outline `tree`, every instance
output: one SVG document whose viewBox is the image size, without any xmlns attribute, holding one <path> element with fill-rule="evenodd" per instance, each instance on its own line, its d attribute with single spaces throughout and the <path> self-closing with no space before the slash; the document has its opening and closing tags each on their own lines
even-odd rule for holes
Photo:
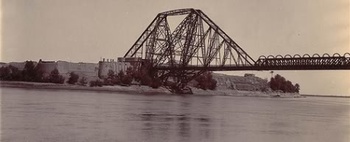
<svg viewBox="0 0 350 142">
<path fill-rule="evenodd" d="M 299 93 L 300 87 L 301 86 L 297 83 L 294 85 L 295 89 L 294 91 L 298 93 Z"/>
<path fill-rule="evenodd" d="M 23 81 L 28 81 L 32 82 L 35 81 L 36 75 L 35 66 L 33 61 L 26 61 L 25 66 L 22 72 L 23 76 Z"/>
<path fill-rule="evenodd" d="M 25 66 L 22 72 L 22 79 L 20 79 L 24 81 L 35 82 L 42 82 L 44 81 L 44 77 L 43 76 L 44 72 L 42 71 L 41 64 L 37 64 L 35 67 L 35 63 L 32 61 L 26 61 Z"/>
<path fill-rule="evenodd" d="M 113 70 L 109 70 L 107 76 L 108 77 L 104 79 L 104 85 L 112 85 L 112 86 L 116 84 L 119 84 L 120 81 L 118 79 Z"/>
<path fill-rule="evenodd" d="M 12 80 L 11 71 L 9 67 L 8 66 L 6 67 L 1 67 L 0 70 L 0 80 Z"/>
<path fill-rule="evenodd" d="M 117 78 L 120 80 L 122 80 L 125 75 L 122 69 L 117 75 Z"/>
<path fill-rule="evenodd" d="M 49 76 L 49 82 L 54 83 L 63 84 L 65 79 L 64 78 L 64 77 L 60 75 L 58 70 L 56 69 L 55 69 L 52 71 L 51 72 Z"/>
<path fill-rule="evenodd" d="M 22 80 L 23 76 L 22 78 L 22 73 L 23 72 L 19 71 L 19 69 L 11 65 L 9 66 L 8 66 L 11 72 L 11 76 L 10 74 L 12 80 L 17 81 L 18 81 Z"/>
<path fill-rule="evenodd" d="M 70 73 L 70 77 L 67 82 L 67 83 L 71 84 L 75 84 L 78 80 L 79 79 L 79 75 L 78 75 L 73 72 Z"/>
<path fill-rule="evenodd" d="M 269 84 L 271 89 L 277 91 L 275 90 L 280 90 L 284 92 L 297 93 L 300 91 L 296 88 L 299 88 L 300 87 L 298 83 L 298 87 L 297 84 L 295 85 L 293 85 L 291 81 L 287 80 L 283 77 L 281 75 L 277 74 L 277 75 L 274 76 L 276 77 L 272 77 L 269 83 L 267 84 Z"/>
<path fill-rule="evenodd" d="M 212 73 L 210 72 L 206 72 L 196 78 L 195 81 L 199 82 L 198 83 L 196 87 L 199 88 L 203 89 L 204 90 L 208 89 L 213 90 L 215 90 L 217 85 L 217 82 L 214 78 L 213 80 Z"/>
</svg>

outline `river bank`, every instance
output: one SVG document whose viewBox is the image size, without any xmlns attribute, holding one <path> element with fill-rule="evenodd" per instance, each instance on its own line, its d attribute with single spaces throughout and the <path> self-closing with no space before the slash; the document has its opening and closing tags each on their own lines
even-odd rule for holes
<svg viewBox="0 0 350 142">
<path fill-rule="evenodd" d="M 68 90 L 87 91 L 108 92 L 116 92 L 134 94 L 163 94 L 171 94 L 167 89 L 163 88 L 154 89 L 146 86 L 139 86 L 135 85 L 129 86 L 111 86 L 93 87 L 76 85 L 64 84 L 44 83 L 32 82 L 12 81 L 0 81 L 0 87 L 17 88 L 38 89 L 62 90 Z"/>
<path fill-rule="evenodd" d="M 118 86 L 120 85 L 110 86 L 94 87 L 84 86 L 65 84 L 43 83 L 34 82 L 12 81 L 0 81 L 0 87 L 16 88 L 39 89 L 65 90 L 87 91 L 108 92 L 116 92 L 132 94 L 144 94 L 148 95 L 159 94 L 167 94 L 171 95 L 172 93 L 168 90 L 166 88 L 162 87 L 156 89 L 146 86 L 137 85 L 125 86 Z M 293 98 L 300 97 L 300 94 L 288 93 L 277 93 L 271 92 L 249 91 L 244 91 L 228 89 L 208 90 L 204 90 L 192 87 L 193 95 L 217 95 L 228 96 L 251 97 L 274 97 Z"/>
</svg>

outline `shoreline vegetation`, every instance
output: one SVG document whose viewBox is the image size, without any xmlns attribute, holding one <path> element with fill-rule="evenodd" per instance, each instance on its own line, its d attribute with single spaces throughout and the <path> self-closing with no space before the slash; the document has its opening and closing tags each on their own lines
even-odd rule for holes
<svg viewBox="0 0 350 142">
<path fill-rule="evenodd" d="M 139 94 L 149 95 L 164 94 L 172 95 L 172 93 L 167 89 L 163 87 L 155 88 L 157 89 L 151 87 L 139 85 L 123 86 L 110 86 L 94 87 L 75 85 L 66 84 L 44 83 L 33 82 L 15 81 L 0 81 L 0 87 L 11 88 L 39 89 L 54 90 L 65 90 L 88 91 L 103 92 L 116 93 Z M 293 98 L 298 98 L 303 96 L 298 94 L 292 93 L 280 93 L 272 92 L 250 91 L 243 91 L 227 89 L 209 90 L 204 90 L 192 87 L 193 95 L 198 95 L 214 96 L 218 95 L 225 96 L 250 97 L 270 97 Z"/>
<path fill-rule="evenodd" d="M 48 69 L 41 60 L 37 63 L 30 61 L 26 61 L 20 69 L 11 65 L 0 67 L 0 87 L 32 88 L 37 89 L 77 90 L 103 91 L 114 92 L 139 93 L 150 94 L 184 94 L 207 95 L 247 96 L 258 97 L 300 97 L 299 91 L 301 87 L 297 83 L 294 85 L 288 80 L 278 74 L 269 81 L 267 79 L 263 80 L 252 75 L 245 75 L 244 78 L 234 78 L 226 77 L 223 79 L 214 79 L 213 72 L 205 72 L 197 76 L 191 82 L 180 83 L 176 78 L 176 76 L 165 81 L 161 79 L 155 71 L 151 69 L 152 65 L 146 62 L 139 67 L 129 67 L 125 70 L 121 70 L 118 72 L 109 69 L 107 74 L 104 78 L 99 72 L 97 76 L 92 77 L 88 77 L 82 74 L 78 74 L 73 71 L 68 72 L 69 76 L 64 76 L 59 71 L 57 67 Z"/>
<path fill-rule="evenodd" d="M 117 93 L 136 94 L 151 95 L 163 94 L 173 95 L 170 91 L 163 87 L 155 89 L 147 86 L 132 85 L 130 86 L 113 86 L 93 87 L 77 85 L 47 83 L 29 82 L 19 81 L 0 81 L 0 93 L 2 88 L 16 88 L 33 89 L 56 90 L 63 90 L 70 91 L 68 90 L 79 91 L 91 91 L 98 92 Z M 217 95 L 226 96 L 249 97 L 274 97 L 279 94 L 281 98 L 292 98 L 315 97 L 324 97 L 345 98 L 350 98 L 350 96 L 323 95 L 300 94 L 290 93 L 263 92 L 259 91 L 243 91 L 227 89 L 213 90 L 205 90 L 194 88 L 192 88 L 193 92 L 193 95 L 202 95 L 213 96 Z"/>
</svg>

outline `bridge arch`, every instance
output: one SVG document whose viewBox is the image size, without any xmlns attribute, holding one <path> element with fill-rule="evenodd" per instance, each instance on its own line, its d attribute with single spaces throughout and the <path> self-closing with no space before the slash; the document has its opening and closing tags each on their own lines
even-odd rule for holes
<svg viewBox="0 0 350 142">
<path fill-rule="evenodd" d="M 302 57 L 298 54 L 296 54 L 292 57 L 295 58 L 300 58 Z"/>
<path fill-rule="evenodd" d="M 269 55 L 268 54 L 267 59 L 271 59 L 275 57 L 273 55 Z"/>
<path fill-rule="evenodd" d="M 303 58 L 310 58 L 310 55 L 309 54 L 305 54 L 304 53 Z"/>
<path fill-rule="evenodd" d="M 289 54 L 287 54 L 283 57 L 286 58 L 291 58 L 293 57 Z"/>
<path fill-rule="evenodd" d="M 322 57 L 318 54 L 316 53 L 311 56 L 313 57 Z"/>
<path fill-rule="evenodd" d="M 280 59 L 284 57 L 281 55 L 275 55 L 277 56 L 275 57 Z"/>
<path fill-rule="evenodd" d="M 260 55 L 258 59 L 266 59 L 266 56 L 262 55 L 261 56 Z"/>
<path fill-rule="evenodd" d="M 338 53 L 335 53 L 331 56 L 334 57 L 340 57 L 342 56 Z"/>
<path fill-rule="evenodd" d="M 346 53 L 345 52 L 344 57 L 350 57 L 350 53 Z"/>
<path fill-rule="evenodd" d="M 327 53 L 325 53 L 321 56 L 324 57 L 329 57 L 331 56 Z"/>
</svg>

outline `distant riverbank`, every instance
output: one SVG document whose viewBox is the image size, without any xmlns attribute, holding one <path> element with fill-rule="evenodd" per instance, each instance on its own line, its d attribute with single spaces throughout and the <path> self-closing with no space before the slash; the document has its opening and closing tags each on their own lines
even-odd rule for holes
<svg viewBox="0 0 350 142">
<path fill-rule="evenodd" d="M 350 98 L 350 96 L 346 96 L 332 95 L 314 95 L 304 94 L 300 96 L 309 97 L 326 97 L 339 98 Z"/>
<path fill-rule="evenodd" d="M 38 89 L 42 89 L 65 90 L 71 90 L 86 91 L 109 92 L 118 92 L 132 94 L 169 94 L 173 94 L 165 88 L 161 87 L 156 89 L 146 86 L 137 85 L 125 86 L 118 86 L 120 85 L 110 86 L 94 87 L 84 86 L 65 84 L 43 83 L 34 82 L 12 81 L 0 81 L 0 87 L 19 88 Z M 276 97 L 291 98 L 300 97 L 300 94 L 288 93 L 280 93 L 253 91 L 243 91 L 227 89 L 213 90 L 204 90 L 195 88 L 191 88 L 194 94 L 192 95 L 217 95 L 230 96 L 253 97 Z"/>
</svg>

